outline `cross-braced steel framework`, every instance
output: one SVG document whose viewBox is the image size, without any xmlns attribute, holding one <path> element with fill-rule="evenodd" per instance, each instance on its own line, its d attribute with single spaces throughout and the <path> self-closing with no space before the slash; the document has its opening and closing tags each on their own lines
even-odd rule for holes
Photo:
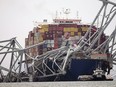
<svg viewBox="0 0 116 87">
<path fill-rule="evenodd" d="M 23 60 L 27 60 L 24 58 L 24 55 L 26 55 L 31 58 L 33 57 L 27 55 L 26 53 L 26 49 L 27 50 L 36 46 L 43 44 L 44 42 L 31 46 L 27 48 L 23 49 L 16 39 L 17 38 L 12 38 L 12 39 L 1 41 L 0 42 L 0 58 L 1 56 L 0 65 L 0 71 L 1 81 L 8 82 L 17 81 L 21 81 L 22 78 L 21 77 L 22 67 L 24 67 L 23 62 L 22 64 Z M 27 62 L 26 61 L 25 65 L 28 66 Z M 5 60 L 5 64 L 4 62 Z"/>
<path fill-rule="evenodd" d="M 47 52 L 41 55 L 38 55 L 34 58 L 27 54 L 26 50 L 27 51 L 32 48 L 40 45 L 45 43 L 46 42 L 42 42 L 38 44 L 34 45 L 24 49 L 22 48 L 15 38 L 9 39 L 11 40 L 0 41 L 0 50 L 1 59 L 0 64 L 0 69 L 1 81 L 7 82 L 18 81 L 22 81 L 22 79 L 27 78 L 31 81 L 33 81 L 33 78 L 44 78 L 53 76 L 57 77 L 53 80 L 57 80 L 59 75 L 65 74 L 66 72 L 67 65 L 70 63 L 70 58 L 73 53 L 77 52 L 81 52 L 85 54 L 87 59 L 88 58 L 89 58 L 92 52 L 97 51 L 101 52 L 102 53 L 106 53 L 108 50 L 110 54 L 108 60 L 112 66 L 112 64 L 116 64 L 116 53 L 115 48 L 116 42 L 115 38 L 116 34 L 116 27 L 113 28 L 115 28 L 111 35 L 101 44 L 100 42 L 100 38 L 101 36 L 110 24 L 116 14 L 116 4 L 107 0 L 99 0 L 103 2 L 103 4 L 100 9 L 97 15 L 94 20 L 89 29 L 86 33 L 78 42 L 75 47 L 71 45 L 69 46 L 63 46 L 60 48 L 50 51 Z M 102 14 L 101 22 L 99 26 L 97 28 L 96 32 L 93 33 L 95 34 L 91 34 L 92 29 L 93 30 L 92 26 L 94 26 L 98 20 L 99 19 L 100 21 L 100 17 Z M 5 59 L 6 57 L 10 62 L 8 67 L 4 67 L 4 65 L 2 64 Z M 26 70 L 26 75 L 24 76 L 22 76 L 22 72 L 23 68 L 22 68 L 25 64 Z M 93 48 L 97 42 L 98 45 L 99 46 L 94 49 Z M 6 75 L 4 75 L 4 71 L 7 71 Z M 31 60 L 31 63 L 28 62 Z M 110 8 L 108 7 L 111 6 Z M 5 44 L 6 42 L 6 46 Z M 7 54 L 8 56 L 7 58 Z M 48 63 L 49 61 L 49 65 Z"/>
</svg>

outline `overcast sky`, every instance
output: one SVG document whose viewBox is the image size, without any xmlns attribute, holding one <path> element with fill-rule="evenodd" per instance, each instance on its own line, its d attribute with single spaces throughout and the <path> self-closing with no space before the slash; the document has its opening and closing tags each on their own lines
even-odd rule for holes
<svg viewBox="0 0 116 87">
<path fill-rule="evenodd" d="M 98 11 L 102 4 L 102 2 L 98 0 L 0 0 L 0 40 L 9 39 L 13 37 L 17 37 L 17 38 L 23 47 L 24 47 L 24 39 L 28 36 L 28 32 L 33 29 L 34 24 L 33 21 L 37 21 L 40 22 L 44 19 L 48 19 L 48 21 L 52 21 L 53 18 L 55 18 L 56 11 L 62 11 L 63 8 L 69 8 L 71 13 L 70 14 L 71 17 L 74 18 L 77 16 L 77 12 L 78 10 L 78 15 L 81 19 L 83 23 L 91 23 L 96 15 Z M 116 2 L 115 0 L 110 0 L 115 2 Z"/>
</svg>

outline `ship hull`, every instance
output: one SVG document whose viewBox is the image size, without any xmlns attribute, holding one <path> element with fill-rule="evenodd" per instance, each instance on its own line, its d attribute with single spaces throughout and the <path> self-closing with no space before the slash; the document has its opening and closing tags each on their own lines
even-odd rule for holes
<svg viewBox="0 0 116 87">
<path fill-rule="evenodd" d="M 79 80 L 78 77 L 82 75 L 93 75 L 94 71 L 95 69 L 96 71 L 96 68 L 100 67 L 105 73 L 107 69 L 107 66 L 104 64 L 107 64 L 107 61 L 96 59 L 98 60 L 94 59 L 72 59 L 71 62 L 70 66 L 69 64 L 69 69 L 67 69 L 67 73 L 63 76 L 65 77 L 60 80 L 69 81 L 75 81 Z"/>
<path fill-rule="evenodd" d="M 61 75 L 57 76 L 53 76 L 41 78 L 39 78 L 39 81 L 77 81 L 81 80 L 77 78 L 80 78 L 78 77 L 84 75 L 93 76 L 94 70 L 96 70 L 96 68 L 100 67 L 106 74 L 108 67 L 108 62 L 103 60 L 97 59 L 71 59 L 70 63 L 68 64 L 66 70 L 66 74 Z M 101 80 L 105 80 L 105 78 L 101 78 Z M 91 80 L 96 80 L 97 78 L 93 79 Z"/>
</svg>

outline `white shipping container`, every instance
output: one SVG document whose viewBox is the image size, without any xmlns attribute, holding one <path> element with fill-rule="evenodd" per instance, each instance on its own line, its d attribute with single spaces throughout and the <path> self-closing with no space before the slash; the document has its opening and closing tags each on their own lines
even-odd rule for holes
<svg viewBox="0 0 116 87">
<path fill-rule="evenodd" d="M 54 40 L 45 40 L 47 44 L 55 43 L 54 42 Z"/>
<path fill-rule="evenodd" d="M 51 44 L 47 44 L 47 47 L 52 47 Z"/>
<path fill-rule="evenodd" d="M 54 47 L 54 43 L 52 43 L 51 46 Z"/>
<path fill-rule="evenodd" d="M 35 32 L 37 33 L 34 33 L 35 37 L 39 37 L 40 33 L 39 32 Z"/>
<path fill-rule="evenodd" d="M 75 36 L 75 39 L 78 40 L 80 39 L 80 36 Z"/>
<path fill-rule="evenodd" d="M 73 37 L 70 37 L 69 40 L 75 40 L 77 38 Z"/>
<path fill-rule="evenodd" d="M 54 43 L 50 43 L 46 45 L 48 46 L 46 47 L 54 47 Z"/>
<path fill-rule="evenodd" d="M 36 27 L 34 27 L 32 32 L 35 33 L 36 33 Z"/>
<path fill-rule="evenodd" d="M 49 40 L 46 42 L 50 43 L 52 41 Z"/>
<path fill-rule="evenodd" d="M 47 45 L 48 41 L 46 40 L 44 40 Z"/>
<path fill-rule="evenodd" d="M 54 45 L 54 40 L 50 40 L 52 41 L 49 43 L 53 43 Z"/>
<path fill-rule="evenodd" d="M 92 54 L 91 57 L 93 59 L 102 59 L 107 60 L 107 54 L 103 54 L 95 53 L 96 54 Z"/>
</svg>

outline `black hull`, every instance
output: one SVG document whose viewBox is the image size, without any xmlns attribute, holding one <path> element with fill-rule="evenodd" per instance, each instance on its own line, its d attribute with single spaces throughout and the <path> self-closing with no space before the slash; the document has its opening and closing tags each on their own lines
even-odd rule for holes
<svg viewBox="0 0 116 87">
<path fill-rule="evenodd" d="M 109 64 L 107 61 L 96 59 L 72 59 L 68 66 L 67 65 L 66 74 L 57 76 L 52 76 L 41 78 L 36 78 L 36 81 L 78 81 L 79 80 L 78 77 L 82 75 L 93 75 L 94 72 L 92 71 L 96 70 L 96 68 L 100 67 L 105 73 L 109 71 L 106 70 L 108 70 Z M 101 78 L 103 79 L 99 79 L 101 80 L 105 80 L 105 78 Z M 97 80 L 97 78 L 95 78 L 92 80 Z"/>
</svg>

